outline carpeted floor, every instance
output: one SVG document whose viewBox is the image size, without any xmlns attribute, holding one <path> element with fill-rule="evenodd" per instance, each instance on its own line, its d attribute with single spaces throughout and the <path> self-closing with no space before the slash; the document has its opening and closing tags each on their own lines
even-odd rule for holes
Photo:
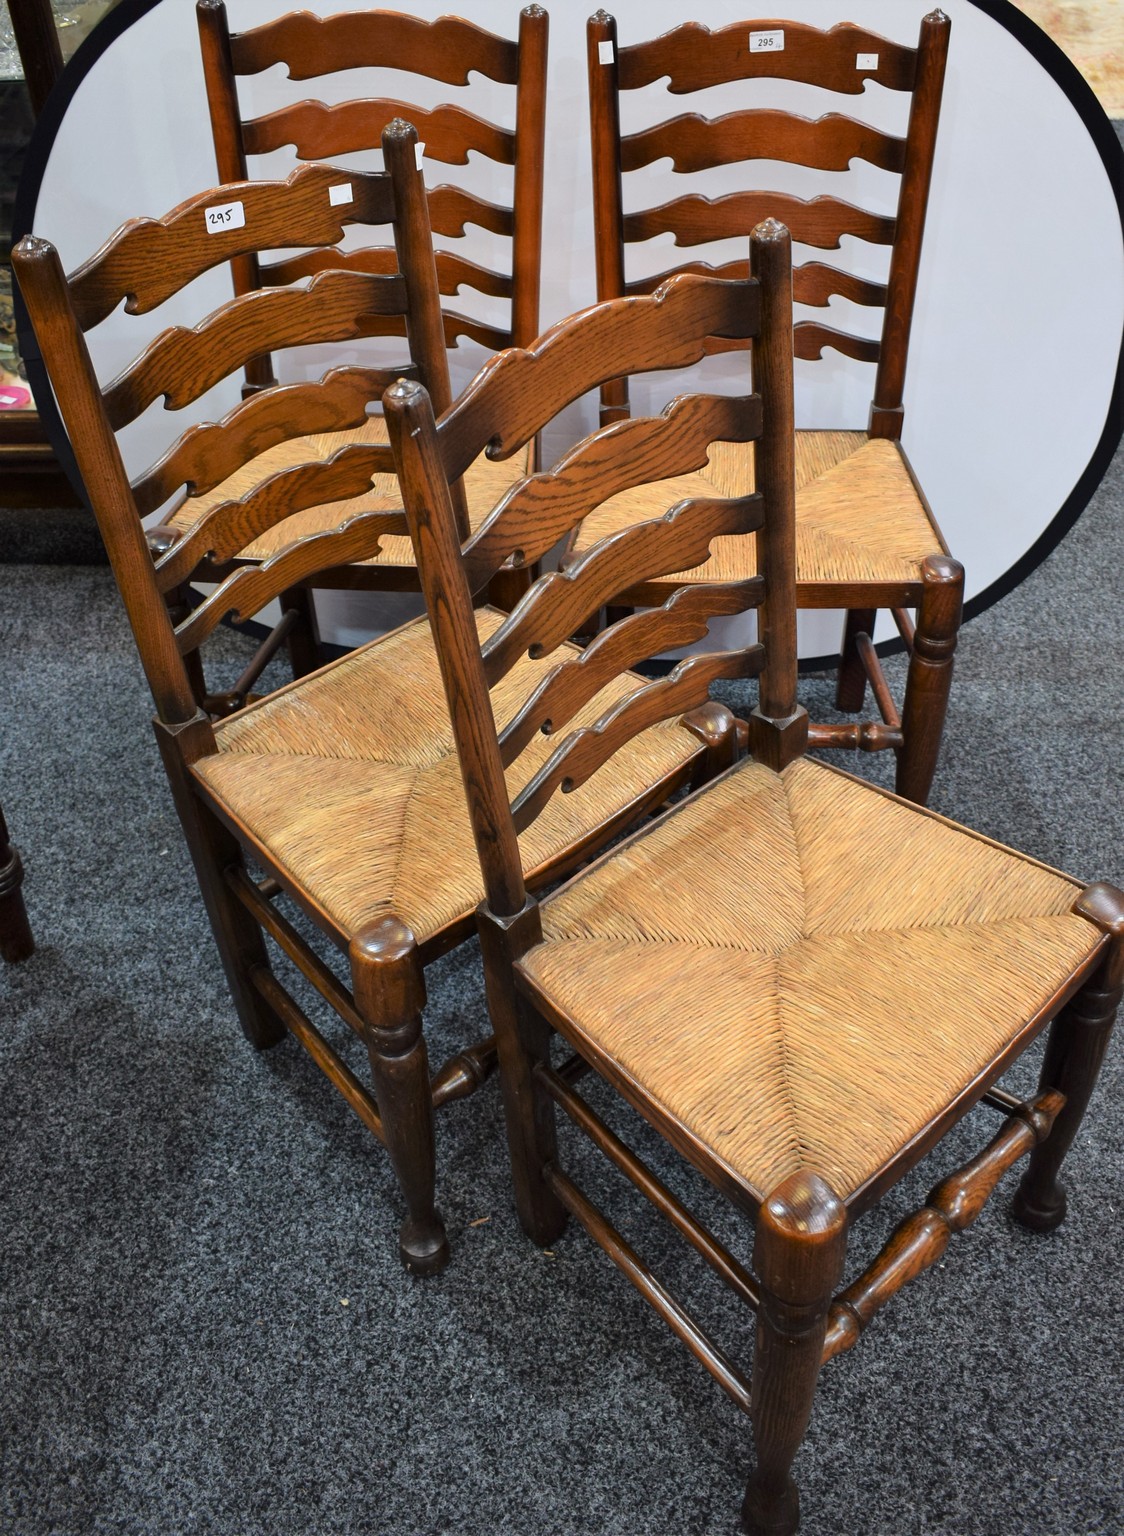
<svg viewBox="0 0 1124 1536">
<path fill-rule="evenodd" d="M 255 1056 L 238 1032 L 150 735 L 148 697 L 107 568 L 49 565 L 67 539 L 61 514 L 39 539 L 35 520 L 8 521 L 0 621 L 0 795 L 27 868 L 26 894 L 40 948 L 28 964 L 0 971 L 3 1155 L 0 1177 L 0 1532 L 14 1536 L 199 1533 L 254 1536 L 732 1533 L 749 1458 L 748 1425 L 579 1230 L 545 1256 L 522 1238 L 511 1211 L 496 1082 L 440 1119 L 440 1187 L 455 1263 L 431 1283 L 408 1280 L 394 1254 L 398 1201 L 386 1159 L 294 1042 Z M 1124 1041 L 1117 1042 L 1070 1169 L 1071 1219 L 1054 1237 L 1034 1238 L 1010 1222 L 1003 1191 L 936 1269 L 888 1306 L 858 1350 L 827 1367 L 798 1467 L 807 1536 L 1115 1536 L 1124 1529 Z M 1076 529 L 1021 589 L 964 630 L 935 807 L 1075 874 L 1124 882 L 1124 604 L 1124 450 Z M 620 1182 L 580 1146 L 572 1159 L 642 1253 L 734 1354 L 748 1355 L 753 1326 Z M 470 945 L 431 970 L 428 1027 L 435 1060 L 485 1032 L 477 954 Z M 865 1259 L 935 1179 L 991 1133 L 981 1110 L 854 1235 L 852 1263 Z M 751 1234 L 703 1190 L 700 1203 L 736 1251 L 747 1252 Z M 641 1126 L 635 1139 L 677 1188 L 698 1189 Z M 227 634 L 228 664 L 236 669 L 248 642 Z M 806 702 L 825 712 L 826 685 L 809 681 Z"/>
</svg>

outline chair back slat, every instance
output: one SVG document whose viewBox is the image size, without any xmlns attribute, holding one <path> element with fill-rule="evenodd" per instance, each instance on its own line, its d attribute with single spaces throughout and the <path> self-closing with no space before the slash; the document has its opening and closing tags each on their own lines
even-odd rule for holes
<svg viewBox="0 0 1124 1536">
<path fill-rule="evenodd" d="M 317 276 L 306 289 L 268 289 L 233 298 L 194 328 L 171 327 L 104 390 L 106 406 L 114 431 L 131 422 L 162 395 L 168 409 L 182 409 L 270 345 L 274 351 L 303 344 L 337 342 L 401 332 L 406 292 L 401 278 L 329 271 Z"/>
<path fill-rule="evenodd" d="M 818 86 L 841 93 L 861 94 L 871 78 L 887 89 L 907 91 L 913 88 L 916 71 L 916 51 L 851 23 L 841 23 L 826 31 L 791 20 L 753 20 L 713 30 L 697 22 L 688 22 L 651 41 L 619 48 L 617 59 L 621 89 L 629 90 L 647 86 L 666 76 L 670 93 L 682 94 L 751 78 L 779 78 Z M 783 34 L 783 46 L 778 46 L 777 34 Z M 754 35 L 763 40 L 755 48 Z M 763 42 L 772 33 L 772 45 Z"/>
<path fill-rule="evenodd" d="M 295 282 L 324 270 L 337 270 L 386 274 L 395 272 L 397 267 L 395 250 L 386 248 L 368 247 L 357 251 L 313 250 L 273 263 L 262 263 L 259 269 L 261 284 L 269 286 L 281 286 Z M 464 284 L 491 296 L 511 298 L 513 290 L 512 279 L 451 252 L 434 252 L 439 289 L 443 295 L 453 295 Z"/>
<path fill-rule="evenodd" d="M 699 498 L 680 501 L 660 518 L 636 523 L 607 537 L 559 570 L 540 577 L 482 649 L 486 675 L 490 684 L 497 682 L 523 653 L 536 657 L 551 652 L 608 603 L 631 586 L 701 565 L 708 559 L 713 539 L 752 533 L 762 525 L 761 499 L 755 494 L 739 498 Z"/>
<path fill-rule="evenodd" d="M 800 321 L 794 328 L 794 355 L 801 360 L 819 360 L 827 347 L 862 362 L 877 363 L 881 355 L 881 345 L 877 340 L 857 337 L 813 321 Z"/>
<path fill-rule="evenodd" d="M 439 423 L 421 386 L 398 383 L 384 395 L 384 408 L 448 701 L 489 907 L 499 915 L 519 912 L 526 897 L 516 832 L 529 826 L 555 792 L 577 789 L 630 740 L 704 702 L 717 678 L 763 676 L 782 746 L 757 748 L 774 757 L 800 750 L 795 688 L 795 563 L 783 551 L 795 542 L 790 239 L 781 225 L 771 222 L 754 231 L 751 242 L 752 278 L 731 282 L 683 275 L 652 296 L 604 303 L 560 323 L 525 351 L 511 351 L 488 363 Z M 551 472 L 529 477 L 507 497 L 478 542 L 458 538 L 450 490 L 468 453 L 510 454 L 568 404 L 621 368 L 649 371 L 692 366 L 715 330 L 753 341 L 761 397 L 677 399 L 659 421 L 601 428 Z M 497 557 L 531 550 L 574 512 L 575 486 L 586 476 L 580 503 L 612 492 L 617 449 L 627 451 L 625 482 L 644 485 L 659 511 L 604 540 L 533 583 L 509 616 L 478 633 L 472 610 L 472 561 L 478 575 Z M 592 611 L 639 581 L 700 565 L 718 538 L 744 537 L 756 534 L 762 575 L 754 580 L 681 588 L 663 607 L 618 619 L 583 653 L 566 642 Z M 682 494 L 683 478 L 700 463 L 700 439 L 721 434 L 756 441 L 759 490 L 740 499 Z M 736 651 L 692 654 L 661 682 L 645 682 L 625 669 L 671 646 L 699 642 L 713 618 L 738 614 L 760 606 L 762 642 Z M 522 658 L 543 662 L 520 696 L 514 681 Z M 541 743 L 523 757 L 542 734 L 561 739 L 544 764 Z M 506 721 L 498 731 L 492 700 L 503 696 Z M 638 755 L 663 750 L 647 736 Z M 760 717 L 755 730 L 762 738 L 773 722 Z"/>
<path fill-rule="evenodd" d="M 687 113 L 621 139 L 621 170 L 634 171 L 665 157 L 671 160 L 673 171 L 686 174 L 744 161 L 777 160 L 829 171 L 846 171 L 853 159 L 861 159 L 883 170 L 899 173 L 904 169 L 906 142 L 842 114 L 827 114 L 814 120 L 779 111 L 752 108 L 711 119 Z"/>
<path fill-rule="evenodd" d="M 793 270 L 793 302 L 817 306 L 826 305 L 831 296 L 837 295 L 865 307 L 883 307 L 887 302 L 888 286 L 854 276 L 823 263 L 807 262 Z M 628 283 L 625 290 L 628 295 L 650 293 L 673 277 L 683 273 L 724 278 L 746 278 L 748 264 L 744 261 L 733 261 L 718 265 L 695 261 L 681 264 L 674 269 Z"/>
<path fill-rule="evenodd" d="M 873 214 L 837 198 L 825 195 L 809 200 L 772 192 L 733 193 L 713 199 L 694 193 L 624 217 L 623 228 L 626 241 L 642 241 L 670 231 L 678 245 L 694 245 L 736 236 L 770 216 L 785 220 L 795 241 L 821 248 L 837 248 L 845 234 L 878 244 L 892 245 L 895 235 L 895 219 Z"/>
<path fill-rule="evenodd" d="M 352 500 L 369 492 L 372 473 L 385 472 L 389 455 L 384 444 L 342 446 L 327 460 L 297 464 L 271 475 L 242 497 L 224 501 L 208 509 L 156 564 L 162 588 L 170 591 L 204 561 L 219 567 L 236 558 L 243 549 L 286 518 L 311 507 Z M 406 528 L 399 512 L 397 532 L 405 536 Z"/>
<path fill-rule="evenodd" d="M 220 420 L 189 427 L 158 462 L 131 483 L 138 512 L 142 517 L 154 512 L 183 487 L 191 495 L 205 495 L 256 456 L 294 437 L 341 431 L 362 425 L 367 419 L 369 403 L 405 371 L 344 366 L 330 370 L 319 381 L 282 386 L 245 398 Z M 386 471 L 394 472 L 388 447 Z"/>
<path fill-rule="evenodd" d="M 798 358 L 819 359 L 827 348 L 876 367 L 869 429 L 875 436 L 900 437 L 905 371 L 950 31 L 949 18 L 937 10 L 922 20 L 916 49 L 902 46 L 848 22 L 825 30 L 787 20 L 751 20 L 713 31 L 692 21 L 648 42 L 620 47 L 614 18 L 600 11 L 589 20 L 587 38 L 599 298 L 650 291 L 670 274 L 634 277 L 626 271 L 626 247 L 670 232 L 678 245 L 692 246 L 744 234 L 754 222 L 772 215 L 785 221 L 796 241 L 825 249 L 841 249 L 844 234 L 890 250 L 887 279 L 858 277 L 818 261 L 796 269 L 793 292 L 797 302 L 824 308 L 836 296 L 883 311 L 879 340 L 803 321 L 793 334 Z M 868 81 L 910 95 L 907 133 L 903 139 L 840 111 L 813 118 L 762 106 L 713 118 L 680 112 L 622 135 L 620 94 L 662 82 L 670 97 L 758 77 L 790 80 L 851 96 L 864 91 Z M 669 159 L 672 175 L 703 173 L 722 167 L 768 161 L 794 164 L 839 178 L 859 160 L 898 178 L 895 213 L 868 212 L 831 193 L 806 200 L 785 193 L 742 189 L 713 198 L 693 193 L 644 208 L 630 207 L 629 174 Z M 628 413 L 627 379 L 622 376 L 602 388 L 602 420 L 618 419 Z M 704 272 L 705 265 L 691 260 L 674 270 Z M 735 275 L 729 263 L 716 271 Z"/>
<path fill-rule="evenodd" d="M 580 328 L 565 321 L 544 333 L 532 350 L 514 349 L 492 358 L 443 419 L 441 441 L 445 467 L 451 476 L 460 476 L 486 444 L 492 457 L 503 458 L 518 450 L 569 402 L 571 375 L 591 379 L 586 389 L 621 373 L 690 367 L 701 359 L 708 335 L 751 338 L 759 321 L 757 285 L 715 283 L 689 276 L 674 279 L 655 295 L 630 300 L 618 310 L 587 310 Z"/>
<path fill-rule="evenodd" d="M 759 674 L 764 664 L 764 647 L 755 645 L 737 651 L 712 653 L 691 657 L 679 663 L 667 677 L 641 687 L 604 714 L 596 723 L 573 732 L 515 798 L 511 807 L 516 832 L 522 832 L 535 820 L 556 792 L 569 793 L 579 788 L 627 742 L 646 729 L 676 717 L 708 701 L 710 685 L 721 680 L 753 678 Z"/>
<path fill-rule="evenodd" d="M 520 568 L 537 562 L 601 503 L 638 485 L 700 470 L 707 464 L 709 445 L 716 440 L 749 441 L 760 429 L 759 403 L 755 398 L 693 395 L 672 402 L 658 418 L 636 418 L 599 430 L 565 454 L 552 469 L 520 481 L 503 498 L 463 548 L 464 565 L 471 589 L 478 594 L 508 557 Z"/>
<path fill-rule="evenodd" d="M 321 17 L 306 11 L 293 12 L 248 31 L 231 36 L 231 58 L 236 74 L 254 74 L 280 63 L 286 65 L 289 79 L 298 81 L 353 68 L 377 67 L 404 70 L 452 85 L 466 85 L 472 72 L 482 73 L 499 83 L 514 85 L 518 80 L 518 45 L 457 17 L 446 16 L 430 22 L 401 12 L 372 10 Z"/>
<path fill-rule="evenodd" d="M 462 316 L 445 331 L 449 347 L 466 337 L 490 348 L 526 344 L 537 336 L 540 282 L 548 17 L 537 3 L 521 10 L 517 42 L 498 37 L 463 19 L 446 15 L 433 23 L 393 11 L 356 11 L 322 18 L 305 12 L 292 13 L 243 33 L 230 34 L 223 0 L 196 0 L 208 101 L 220 180 L 233 182 L 247 177 L 247 160 L 292 145 L 298 158 L 308 161 L 375 148 L 384 122 L 398 116 L 417 124 L 430 162 L 470 166 L 474 157 L 515 170 L 510 205 L 501 206 L 459 186 L 437 186 L 429 195 L 431 229 L 442 238 L 461 242 L 471 226 L 511 240 L 509 270 L 492 272 L 467 259 L 439 263 L 441 293 L 453 295 L 461 282 L 488 296 L 510 300 L 509 323 L 489 324 Z M 240 115 L 237 78 L 282 63 L 293 82 L 363 66 L 404 72 L 464 88 L 474 73 L 515 91 L 514 128 L 468 110 L 468 102 L 497 93 L 475 82 L 465 102 L 422 106 L 398 99 L 398 84 L 387 89 L 387 99 L 356 99 L 333 104 L 306 98 L 246 121 Z M 237 256 L 231 265 L 237 294 L 265 283 L 287 283 L 321 267 L 297 255 L 263 265 L 252 256 Z M 269 358 L 253 359 L 246 376 L 255 388 L 271 381 Z M 347 264 L 360 266 L 360 252 L 350 251 Z M 481 183 L 478 169 L 468 179 Z"/>
<path fill-rule="evenodd" d="M 227 578 L 175 631 L 182 653 L 194 652 L 225 617 L 237 622 L 252 617 L 282 592 L 337 563 L 344 565 L 376 556 L 383 536 L 405 534 L 405 521 L 401 513 L 360 512 L 343 522 L 338 529 L 311 534 L 298 540 L 259 565 L 244 566 Z"/>
<path fill-rule="evenodd" d="M 665 649 L 691 646 L 705 638 L 712 618 L 736 616 L 761 603 L 764 593 L 764 581 L 760 576 L 733 583 L 708 583 L 678 588 L 659 609 L 640 610 L 602 630 L 585 649 L 555 665 L 498 734 L 503 764 L 509 767 L 537 734 L 557 735 L 615 676 Z"/>
<path fill-rule="evenodd" d="M 387 178 L 382 174 L 342 172 L 334 167 L 316 165 L 300 167 L 285 181 L 243 181 L 191 197 L 161 219 L 130 220 L 69 278 L 75 311 L 84 330 L 105 319 L 125 298 L 128 313 L 143 314 L 159 306 L 194 278 L 240 254 L 291 245 L 332 246 L 342 238 L 346 225 L 356 221 L 388 224 L 394 217 L 393 197 Z"/>
<path fill-rule="evenodd" d="M 259 351 L 405 329 L 412 364 L 446 408 L 450 398 L 448 367 L 416 131 L 398 120 L 382 134 L 385 171 L 349 180 L 361 215 L 381 211 L 391 222 L 399 269 L 382 275 L 330 270 L 313 277 L 307 289 L 260 289 L 228 303 L 195 326 L 169 326 L 108 387 L 98 383 L 77 302 L 87 321 L 112 291 L 132 286 L 145 251 L 159 256 L 159 291 L 176 296 L 203 270 L 231 253 L 203 222 L 202 211 L 222 202 L 230 189 L 202 194 L 162 219 L 132 222 L 68 282 L 52 246 L 29 236 L 13 254 L 13 262 L 68 433 L 122 591 L 162 721 L 190 720 L 208 694 L 194 649 L 228 612 L 248 617 L 262 603 L 323 570 L 334 584 L 353 561 L 374 557 L 382 535 L 408 533 L 398 502 L 372 487 L 372 476 L 393 474 L 393 455 L 366 422 L 369 407 L 401 369 L 337 366 L 316 382 L 272 386 L 233 406 L 218 420 L 176 426 L 173 414 L 217 384 L 236 394 L 243 360 Z M 234 236 L 276 242 L 281 232 L 307 231 L 310 195 L 325 203 L 341 172 L 315 165 L 296 172 L 287 182 L 255 184 L 247 192 L 246 227 Z M 169 442 L 131 486 L 115 433 L 161 397 L 167 410 L 152 413 L 143 426 L 148 437 L 167 422 Z M 184 585 L 196 577 L 219 586 L 175 631 L 193 598 Z M 337 526 L 301 539 L 320 507 L 336 515 Z M 140 519 L 157 511 L 163 520 L 150 545 Z M 342 447 L 331 435 L 364 429 Z M 143 308 L 158 289 L 139 285 Z"/>
<path fill-rule="evenodd" d="M 323 160 L 368 149 L 390 121 L 400 117 L 413 122 L 424 145 L 426 158 L 450 164 L 467 165 L 470 150 L 501 164 L 515 164 L 515 134 L 455 105 L 443 104 L 428 111 L 398 100 L 367 98 L 331 105 L 315 100 L 305 100 L 243 123 L 243 146 L 247 155 L 267 154 L 291 144 L 300 160 L 308 161 Z"/>
</svg>

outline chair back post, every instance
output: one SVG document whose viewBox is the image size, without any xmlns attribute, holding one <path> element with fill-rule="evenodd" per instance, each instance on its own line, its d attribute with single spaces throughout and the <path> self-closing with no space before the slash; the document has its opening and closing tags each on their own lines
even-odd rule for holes
<svg viewBox="0 0 1124 1536">
<path fill-rule="evenodd" d="M 452 722 L 473 833 L 481 866 L 488 908 L 497 917 L 508 918 L 523 911 L 527 901 L 518 842 L 511 815 L 494 717 L 482 663 L 471 596 L 437 440 L 432 401 L 423 386 L 403 379 L 383 393 L 383 406 L 416 555 L 420 579 L 435 637 L 443 684 Z"/>
<path fill-rule="evenodd" d="M 91 501 L 127 611 L 144 670 L 161 720 L 170 725 L 186 723 L 199 713 L 188 674 L 157 580 L 150 551 L 92 363 L 73 305 L 67 280 L 56 249 L 48 241 L 26 235 L 13 252 L 13 265 L 41 351 L 51 357 L 50 378 L 84 484 L 99 488 Z"/>
<path fill-rule="evenodd" d="M 511 341 L 514 346 L 527 347 L 539 333 L 546 103 L 546 76 L 549 22 L 547 12 L 538 4 L 529 4 L 520 12 L 518 38 L 519 62 L 515 132 L 518 151 L 515 162 L 513 208 Z"/>
<path fill-rule="evenodd" d="M 587 21 L 587 57 L 590 109 L 597 291 L 598 301 L 622 297 L 625 291 L 622 176 L 620 162 L 619 88 L 617 54 L 617 30 L 615 18 L 600 9 Z M 623 378 L 611 381 L 601 388 L 600 423 L 606 425 L 629 416 L 628 380 Z"/>
<path fill-rule="evenodd" d="M 892 250 L 881 348 L 870 419 L 870 435 L 899 440 L 902 431 L 904 387 L 910 336 L 951 29 L 950 18 L 938 9 L 922 18 L 915 70 L 916 74 L 909 115 L 905 163 L 900 186 L 896 236 Z"/>
<path fill-rule="evenodd" d="M 418 133 L 415 126 L 398 117 L 385 126 L 382 135 L 383 162 L 391 177 L 395 199 L 395 240 L 398 262 L 407 290 L 406 332 L 410 355 L 419 369 L 435 413 L 440 416 L 453 401 L 428 203 L 423 176 L 417 158 Z M 462 540 L 469 536 L 469 521 L 463 483 L 458 481 L 452 492 L 457 528 Z"/>
<path fill-rule="evenodd" d="M 231 52 L 229 27 L 224 0 L 196 0 L 196 16 L 218 177 L 221 185 L 249 180 L 243 143 L 236 82 Z M 233 257 L 230 263 L 234 292 L 239 296 L 260 288 L 259 260 L 256 252 Z M 246 365 L 244 394 L 254 393 L 276 383 L 269 354 L 250 359 Z"/>
<path fill-rule="evenodd" d="M 770 218 L 754 228 L 750 238 L 750 267 L 761 289 L 761 324 L 752 348 L 754 385 L 763 402 L 763 430 L 755 446 L 756 486 L 765 502 L 765 523 L 757 535 L 759 568 L 766 587 L 758 619 L 765 648 L 765 661 L 760 680 L 759 704 L 750 723 L 750 746 L 754 756 L 777 770 L 802 752 L 807 740 L 807 715 L 797 704 L 796 568 L 795 553 L 795 447 L 791 237 L 785 226 Z"/>
</svg>

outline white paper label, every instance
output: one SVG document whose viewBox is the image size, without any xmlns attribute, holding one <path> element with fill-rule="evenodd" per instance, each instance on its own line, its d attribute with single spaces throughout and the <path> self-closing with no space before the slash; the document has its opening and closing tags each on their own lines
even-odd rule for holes
<svg viewBox="0 0 1124 1536">
<path fill-rule="evenodd" d="M 330 186 L 328 190 L 329 204 L 333 206 L 339 206 L 351 203 L 353 199 L 352 183 L 342 183 Z"/>
<path fill-rule="evenodd" d="M 877 70 L 879 62 L 879 55 L 876 53 L 858 53 L 856 61 L 856 66 L 857 70 Z"/>
<path fill-rule="evenodd" d="M 417 168 L 421 168 L 426 146 L 424 141 L 418 140 L 415 145 L 415 160 Z"/>
<path fill-rule="evenodd" d="M 0 405 L 8 406 L 19 403 L 22 397 L 18 395 L 4 393 L 0 393 Z"/>
<path fill-rule="evenodd" d="M 223 205 L 216 205 L 205 209 L 205 221 L 208 232 L 219 232 L 225 230 L 245 227 L 244 205 L 240 200 Z"/>
<path fill-rule="evenodd" d="M 605 40 L 598 43 L 598 51 L 599 63 L 603 65 L 612 64 L 614 61 L 614 54 L 612 40 Z"/>
<path fill-rule="evenodd" d="M 785 43 L 785 35 L 783 30 L 774 30 L 761 32 L 750 33 L 749 40 L 749 53 L 772 52 L 784 51 Z"/>
</svg>

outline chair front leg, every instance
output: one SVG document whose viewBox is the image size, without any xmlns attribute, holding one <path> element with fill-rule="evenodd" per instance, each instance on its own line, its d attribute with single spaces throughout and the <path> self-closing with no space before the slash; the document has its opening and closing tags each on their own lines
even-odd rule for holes
<svg viewBox="0 0 1124 1536">
<path fill-rule="evenodd" d="M 829 1307 L 843 1271 L 848 1215 L 827 1182 L 813 1174 L 797 1173 L 786 1179 L 760 1208 L 753 1258 L 761 1289 L 752 1383 L 751 1411 L 758 1464 L 748 1481 L 742 1512 L 743 1529 L 753 1536 L 787 1536 L 798 1528 L 800 1499 L 789 1470 L 806 1430 L 823 1356 Z"/>
<path fill-rule="evenodd" d="M 862 632 L 873 638 L 877 614 L 877 609 L 848 609 L 846 616 L 837 677 L 836 706 L 840 712 L 857 713 L 863 709 L 868 679 L 866 669 L 856 643 L 856 637 Z"/>
<path fill-rule="evenodd" d="M 294 680 L 306 676 L 324 664 L 312 591 L 306 588 L 294 587 L 282 592 L 279 599 L 282 612 L 295 611 L 297 620 L 285 641 Z"/>
<path fill-rule="evenodd" d="M 1112 937 L 1110 952 L 1098 970 L 1054 1020 L 1049 1034 L 1040 1080 L 1042 1089 L 1058 1089 L 1067 1099 L 1048 1137 L 1032 1151 L 1029 1165 L 1012 1202 L 1012 1215 L 1023 1225 L 1035 1231 L 1051 1231 L 1063 1222 L 1067 1208 L 1066 1193 L 1058 1181 L 1058 1173 L 1079 1129 L 1102 1064 L 1124 988 L 1124 894 L 1105 883 L 1088 887 L 1074 907 Z"/>
<path fill-rule="evenodd" d="M 567 1212 L 544 1178 L 544 1170 L 557 1159 L 554 1105 L 534 1075 L 538 1063 L 549 1064 L 550 1028 L 516 992 L 512 969 L 514 962 L 542 936 L 538 905 L 530 896 L 520 913 L 507 917 L 494 915 L 484 903 L 477 912 L 483 956 L 488 1007 L 497 1042 L 502 1092 L 517 1211 L 523 1229 L 539 1246 L 548 1247 L 560 1235 L 567 1222 Z"/>
<path fill-rule="evenodd" d="M 11 844 L 2 812 L 0 812 L 0 955 L 6 962 L 16 963 L 29 957 L 34 952 L 34 943 L 21 890 L 23 871 L 18 850 Z"/>
<path fill-rule="evenodd" d="M 376 1100 L 382 1121 L 384 1141 L 409 1212 L 398 1234 L 400 1254 L 406 1269 L 418 1275 L 435 1275 L 447 1265 L 450 1255 L 445 1228 L 435 1205 L 436 1163 L 433 1106 L 427 1050 L 422 1028 L 422 1013 L 426 999 L 423 974 L 413 933 L 390 915 L 364 928 L 352 939 L 349 950 L 354 999 L 366 1027 L 366 1040 Z"/>
<path fill-rule="evenodd" d="M 962 612 L 964 572 L 960 563 L 943 555 L 927 557 L 922 565 L 923 589 L 912 648 L 902 712 L 903 744 L 899 752 L 895 786 L 896 792 L 920 805 L 926 805 L 938 758 L 952 678 L 954 656 Z"/>
</svg>

